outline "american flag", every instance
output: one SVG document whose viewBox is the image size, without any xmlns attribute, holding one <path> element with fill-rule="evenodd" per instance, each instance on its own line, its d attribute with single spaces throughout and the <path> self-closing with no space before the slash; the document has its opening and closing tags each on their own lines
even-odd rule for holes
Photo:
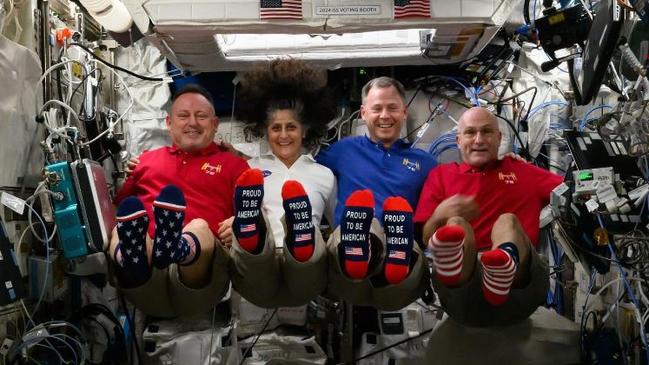
<svg viewBox="0 0 649 365">
<path fill-rule="evenodd" d="M 406 259 L 406 253 L 403 251 L 393 250 L 389 253 L 388 257 L 390 258 L 404 260 Z"/>
<path fill-rule="evenodd" d="M 256 229 L 256 225 L 254 224 L 249 224 L 245 225 L 241 225 L 240 228 L 240 232 L 242 233 L 251 232 L 255 230 Z"/>
<path fill-rule="evenodd" d="M 302 10 L 302 5 L 301 0 L 261 0 L 260 5 L 260 17 L 262 20 L 267 19 L 303 19 Z"/>
<path fill-rule="evenodd" d="M 394 19 L 407 18 L 430 18 L 430 0 L 394 0 Z"/>
<path fill-rule="evenodd" d="M 295 240 L 295 242 L 300 242 L 310 240 L 312 239 L 312 237 L 311 233 L 308 233 L 304 234 L 300 234 L 296 235 Z"/>
<path fill-rule="evenodd" d="M 362 250 L 360 247 L 346 247 L 345 250 L 345 254 L 348 255 L 359 256 L 363 255 L 363 251 Z"/>
</svg>

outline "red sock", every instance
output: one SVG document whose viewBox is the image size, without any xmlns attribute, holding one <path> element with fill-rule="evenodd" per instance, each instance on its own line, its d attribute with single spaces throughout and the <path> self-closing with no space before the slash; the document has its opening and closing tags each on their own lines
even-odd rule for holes
<svg viewBox="0 0 649 365">
<path fill-rule="evenodd" d="M 407 200 L 401 197 L 389 197 L 384 201 L 383 210 L 383 225 L 386 238 L 387 254 L 385 260 L 385 277 L 390 284 L 397 284 L 404 280 L 407 276 L 409 271 L 409 265 L 414 242 L 412 216 L 412 209 Z"/>
<path fill-rule="evenodd" d="M 495 306 L 501 305 L 507 301 L 509 294 L 517 269 L 517 264 L 513 257 L 507 250 L 500 248 L 485 252 L 481 255 L 480 260 L 483 271 L 482 276 L 482 283 L 483 293 L 486 301 Z"/>
<path fill-rule="evenodd" d="M 460 279 L 463 263 L 463 243 L 465 235 L 464 229 L 458 225 L 445 225 L 437 230 L 429 242 L 433 255 L 433 260 L 437 279 L 446 286 L 452 286 L 457 284 Z"/>
<path fill-rule="evenodd" d="M 233 232 L 240 246 L 247 251 L 252 253 L 258 248 L 261 219 L 261 206 L 263 198 L 263 173 L 258 169 L 251 169 L 242 173 L 237 180 L 235 184 L 234 206 L 235 214 L 235 218 L 233 224 Z"/>
<path fill-rule="evenodd" d="M 282 193 L 283 205 L 285 213 L 286 227 L 287 231 L 285 241 L 289 251 L 297 261 L 304 262 L 308 261 L 312 256 L 314 249 L 314 227 L 312 219 L 312 208 L 308 196 L 303 187 L 298 181 L 292 180 L 287 180 L 282 187 Z"/>
<path fill-rule="evenodd" d="M 347 275 L 353 279 L 364 279 L 367 274 L 370 256 L 369 238 L 369 234 L 371 222 L 374 215 L 374 198 L 371 190 L 359 190 L 353 192 L 346 201 L 340 225 L 341 231 L 341 245 L 343 249 L 344 256 L 344 269 Z"/>
</svg>

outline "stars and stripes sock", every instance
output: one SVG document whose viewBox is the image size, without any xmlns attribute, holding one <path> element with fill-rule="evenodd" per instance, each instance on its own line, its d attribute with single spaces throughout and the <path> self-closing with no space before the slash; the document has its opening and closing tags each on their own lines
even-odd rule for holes
<svg viewBox="0 0 649 365">
<path fill-rule="evenodd" d="M 436 277 L 444 286 L 452 286 L 458 283 L 462 269 L 463 263 L 463 242 L 465 235 L 464 229 L 458 225 L 447 225 L 437 229 L 430 241 L 431 250 L 433 255 L 433 261 L 436 273 Z"/>
<path fill-rule="evenodd" d="M 131 196 L 122 201 L 118 208 L 116 216 L 117 224 L 117 232 L 119 240 L 114 253 L 114 260 L 122 268 L 117 270 L 121 283 L 128 287 L 135 287 L 145 283 L 149 279 L 151 272 L 147 261 L 146 244 L 146 237 L 148 228 L 149 220 L 147 213 L 141 201 L 136 196 Z"/>
<path fill-rule="evenodd" d="M 500 245 L 495 249 L 482 253 L 480 260 L 482 268 L 482 287 L 485 300 L 495 306 L 501 305 L 507 301 L 512 284 L 516 274 L 519 258 L 517 247 L 512 242 L 507 242 Z"/>
<path fill-rule="evenodd" d="M 193 233 L 185 230 L 182 234 L 179 246 L 178 263 L 181 265 L 185 266 L 193 264 L 200 257 L 201 249 L 199 238 Z"/>
<path fill-rule="evenodd" d="M 158 196 L 153 203 L 153 211 L 155 222 L 155 234 L 153 246 L 153 265 L 159 269 L 163 269 L 167 267 L 172 263 L 177 263 L 183 261 L 190 250 L 186 247 L 188 244 L 187 240 L 183 240 L 181 236 L 185 214 L 186 204 L 182 191 L 177 187 L 173 185 L 166 185 L 160 192 Z"/>
<path fill-rule="evenodd" d="M 398 284 L 408 276 L 411 253 L 413 248 L 414 235 L 413 237 L 412 208 L 408 201 L 401 197 L 389 197 L 384 201 L 383 210 L 383 225 L 386 237 L 387 253 L 385 260 L 385 277 L 390 284 Z"/>
<path fill-rule="evenodd" d="M 262 172 L 258 169 L 251 169 L 244 172 L 237 180 L 235 185 L 234 206 L 235 216 L 233 224 L 233 232 L 240 246 L 247 251 L 253 253 L 258 249 L 260 238 L 259 236 L 261 228 L 261 207 L 264 193 Z"/>
<path fill-rule="evenodd" d="M 357 190 L 352 193 L 346 201 L 340 225 L 341 229 L 341 245 L 343 249 L 344 265 L 344 269 L 347 275 L 353 279 L 361 279 L 365 278 L 367 274 L 370 256 L 369 235 L 371 222 L 374 215 L 374 198 L 371 190 Z"/>
<path fill-rule="evenodd" d="M 288 249 L 296 260 L 302 262 L 308 261 L 312 256 L 314 249 L 314 227 L 312 219 L 312 208 L 308 196 L 303 187 L 298 181 L 292 180 L 287 180 L 282 187 L 282 196 L 287 230 L 285 241 Z"/>
</svg>

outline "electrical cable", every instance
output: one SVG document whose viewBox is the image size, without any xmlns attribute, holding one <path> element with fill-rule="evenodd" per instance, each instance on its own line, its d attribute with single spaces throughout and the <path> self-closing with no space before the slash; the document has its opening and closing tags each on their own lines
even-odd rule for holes
<svg viewBox="0 0 649 365">
<path fill-rule="evenodd" d="M 423 331 L 417 335 L 398 341 L 390 345 L 380 349 L 371 352 L 360 357 L 347 362 L 336 364 L 339 365 L 351 365 L 355 364 L 359 361 L 375 355 L 388 350 L 392 348 L 413 340 L 428 334 L 433 331 L 434 327 L 433 328 L 427 329 Z"/>
<path fill-rule="evenodd" d="M 528 25 L 533 25 L 530 20 L 530 16 L 529 11 L 530 0 L 526 0 L 524 1 L 523 10 L 523 14 L 525 22 Z M 535 2 L 536 4 L 536 0 L 535 0 Z"/>
<path fill-rule="evenodd" d="M 603 104 L 594 107 L 588 110 L 583 116 L 579 125 L 579 131 L 582 132 L 587 124 L 588 120 L 589 122 L 588 116 L 594 111 L 598 109 L 602 109 L 602 112 L 604 108 L 612 109 L 614 108 L 609 105 Z"/>
<path fill-rule="evenodd" d="M 242 358 L 239 364 L 240 365 L 242 365 L 245 361 L 247 356 L 252 350 L 261 336 L 264 332 L 269 324 L 272 318 L 274 317 L 278 310 L 279 309 L 275 308 L 254 340 L 251 346 L 247 348 L 245 352 L 242 356 Z"/>
<path fill-rule="evenodd" d="M 505 121 L 514 133 L 516 138 L 519 142 L 521 146 L 522 150 L 522 156 L 527 159 L 532 159 L 531 155 L 530 155 L 526 145 L 523 143 L 521 138 L 518 132 L 512 123 L 507 119 L 497 114 L 492 114 L 495 116 Z"/>
<path fill-rule="evenodd" d="M 46 250 L 46 262 L 44 274 L 44 278 L 48 278 L 49 274 L 50 258 L 50 247 L 48 234 L 47 228 L 42 218 L 33 208 L 30 204 L 26 202 L 25 204 L 30 210 L 34 214 L 35 214 L 41 224 L 44 234 L 46 238 L 45 242 Z M 43 285 L 37 302 L 31 315 L 33 315 L 37 312 L 44 297 L 46 291 L 47 285 L 47 279 L 41 284 Z M 31 322 L 34 323 L 31 319 L 32 316 L 29 316 Z"/>
<path fill-rule="evenodd" d="M 124 86 L 126 91 L 129 96 L 131 100 L 129 105 L 121 115 L 106 128 L 106 129 L 91 140 L 81 144 L 81 148 L 87 146 L 95 142 L 101 138 L 105 135 L 111 132 L 114 127 L 121 121 L 132 108 L 134 104 L 134 98 L 128 86 L 125 82 L 121 75 L 112 69 L 108 69 L 114 73 Z"/>
<path fill-rule="evenodd" d="M 34 224 L 32 221 L 32 215 L 29 213 L 28 218 L 29 227 L 34 237 L 42 243 L 46 243 L 46 241 L 51 242 L 55 235 L 57 230 L 57 226 L 55 225 L 51 235 L 47 236 L 43 238 L 33 229 Z M 47 193 L 55 196 L 62 193 L 56 193 L 47 189 L 41 190 L 45 183 L 43 180 L 37 187 L 34 193 L 29 197 L 25 199 L 25 202 L 31 204 L 31 201 L 35 199 L 39 194 Z"/>
<path fill-rule="evenodd" d="M 78 114 L 67 104 L 55 99 L 54 99 L 46 101 L 37 113 L 37 115 L 41 115 L 44 111 L 47 106 L 51 104 L 55 104 L 62 107 L 68 111 L 75 118 L 80 125 L 81 123 Z M 65 125 L 68 126 L 69 124 L 69 117 Z"/>
<path fill-rule="evenodd" d="M 215 328 L 216 310 L 216 306 L 215 304 L 212 308 L 212 314 L 211 323 L 210 330 L 211 328 L 210 334 L 210 338 L 209 355 L 208 364 L 212 364 L 213 344 Z"/>
<path fill-rule="evenodd" d="M 71 43 L 70 46 L 77 46 L 85 51 L 91 56 L 100 62 L 113 69 L 119 70 L 137 78 L 148 81 L 155 81 L 159 82 L 164 81 L 164 78 L 159 78 L 151 77 L 140 75 L 131 71 L 121 67 L 113 64 L 103 59 L 95 54 L 92 50 L 85 46 L 79 43 Z"/>
<path fill-rule="evenodd" d="M 641 315 L 639 314 L 639 310 L 640 306 L 630 285 L 626 277 L 626 273 L 621 265 L 618 260 L 614 250 L 610 241 L 609 243 L 608 241 L 607 246 L 613 260 L 618 265 L 618 269 L 623 282 L 629 296 L 636 309 L 636 314 L 641 321 Z M 644 328 L 641 328 L 639 332 L 640 332 L 640 336 L 646 355 L 645 359 L 648 365 L 649 363 L 649 347 L 647 341 L 646 334 Z M 605 227 L 600 214 L 597 214 L 598 223 L 603 230 Z"/>
<path fill-rule="evenodd" d="M 130 332 L 133 337 L 134 344 L 138 361 L 138 365 L 142 365 L 142 359 L 139 344 L 135 330 L 135 323 L 134 319 L 135 311 L 134 307 L 133 317 L 130 315 L 127 304 L 123 296 L 119 294 L 119 299 L 125 314 L 129 327 Z"/>
</svg>

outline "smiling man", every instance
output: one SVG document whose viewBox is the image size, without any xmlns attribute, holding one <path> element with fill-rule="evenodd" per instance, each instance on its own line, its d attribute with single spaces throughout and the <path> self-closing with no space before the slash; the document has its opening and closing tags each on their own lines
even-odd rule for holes
<svg viewBox="0 0 649 365">
<path fill-rule="evenodd" d="M 368 135 L 344 138 L 318 154 L 315 160 L 332 170 L 337 179 L 338 187 L 337 205 L 335 212 L 335 227 L 339 224 L 346 200 L 355 190 L 370 189 L 374 196 L 374 216 L 378 218 L 382 216 L 384 200 L 391 196 L 399 196 L 405 198 L 411 206 L 415 207 L 422 186 L 428 173 L 436 164 L 435 158 L 424 151 L 416 148 L 400 138 L 402 127 L 407 117 L 407 109 L 404 86 L 398 81 L 388 77 L 379 77 L 369 81 L 362 89 L 362 102 L 360 113 L 368 128 Z"/>
<path fill-rule="evenodd" d="M 408 113 L 404 87 L 399 81 L 388 77 L 380 77 L 371 80 L 361 89 L 362 101 L 360 113 L 368 128 L 368 135 L 343 138 L 318 154 L 316 160 L 331 170 L 337 178 L 338 190 L 334 224 L 336 228 L 328 243 L 329 257 L 329 291 L 355 305 L 372 306 L 386 310 L 392 310 L 404 307 L 421 295 L 428 284 L 427 268 L 422 251 L 414 242 L 412 220 L 412 208 L 417 202 L 421 188 L 429 171 L 437 164 L 432 155 L 399 138 Z M 363 313 L 371 309 L 361 309 Z"/>
<path fill-rule="evenodd" d="M 549 202 L 551 192 L 564 178 L 508 156 L 498 161 L 498 151 L 502 137 L 495 116 L 487 109 L 476 107 L 466 111 L 459 120 L 457 140 L 463 162 L 440 165 L 430 173 L 423 188 L 414 218 L 415 223 L 423 224 L 423 237 L 431 249 L 435 266 L 434 286 L 448 314 L 458 322 L 475 326 L 506 324 L 527 318 L 545 299 L 548 286 L 548 267 L 535 252 L 539 234 L 539 213 Z"/>
<path fill-rule="evenodd" d="M 214 139 L 219 122 L 210 94 L 200 86 L 188 85 L 174 95 L 166 124 L 173 144 L 143 153 L 139 158 L 139 162 L 116 196 L 118 225 L 113 235 L 108 254 L 113 260 L 120 286 L 136 290 L 142 286 L 165 289 L 167 285 L 157 285 L 166 282 L 166 269 L 172 265 L 176 273 L 169 272 L 169 289 L 177 294 L 167 296 L 178 304 L 175 309 L 165 305 L 156 306 L 156 302 L 163 303 L 170 300 L 164 294 L 140 290 L 140 301 L 137 296 L 131 298 L 136 306 L 140 304 L 159 315 L 183 314 L 180 308 L 195 305 L 192 301 L 209 304 L 219 299 L 219 293 L 228 282 L 227 267 L 213 267 L 213 258 L 222 253 L 222 247 L 214 241 L 219 236 L 219 224 L 233 215 L 232 199 L 237 178 L 249 167 L 245 161 L 216 145 Z M 157 296 L 159 300 L 153 301 L 143 293 Z M 214 275 L 222 272 L 223 276 L 214 283 Z"/>
</svg>

